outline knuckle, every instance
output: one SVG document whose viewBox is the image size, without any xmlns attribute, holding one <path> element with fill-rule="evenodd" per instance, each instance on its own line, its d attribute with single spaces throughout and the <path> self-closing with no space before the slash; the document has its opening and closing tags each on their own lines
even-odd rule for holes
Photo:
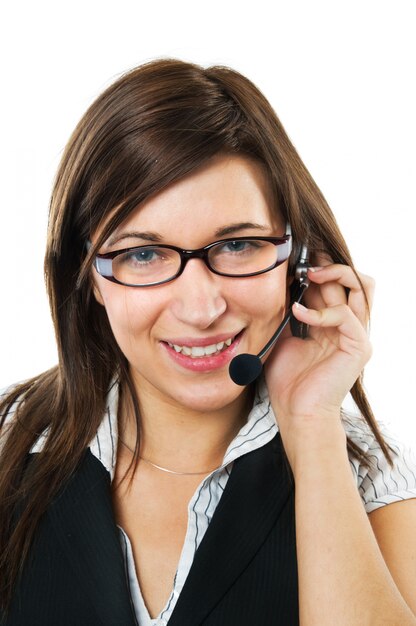
<svg viewBox="0 0 416 626">
<path fill-rule="evenodd" d="M 339 310 L 342 315 L 349 315 L 353 314 L 353 312 L 351 308 L 347 303 L 344 303 L 339 305 Z"/>
<path fill-rule="evenodd" d="M 316 313 L 318 319 L 318 323 L 322 323 L 325 319 L 327 317 L 327 313 L 326 309 L 318 309 L 317 308 Z"/>
</svg>

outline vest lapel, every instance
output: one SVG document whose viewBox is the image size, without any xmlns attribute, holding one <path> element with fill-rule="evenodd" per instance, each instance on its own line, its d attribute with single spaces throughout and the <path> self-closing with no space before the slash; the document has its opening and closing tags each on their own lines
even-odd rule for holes
<svg viewBox="0 0 416 626">
<path fill-rule="evenodd" d="M 110 477 L 104 467 L 88 450 L 80 466 L 64 490 L 51 505 L 49 512 L 52 525 L 58 540 L 67 557 L 67 563 L 63 563 L 63 567 L 71 567 L 75 575 L 80 582 L 104 625 L 124 624 L 122 626 L 136 626 L 136 621 L 132 608 L 126 578 L 124 562 L 112 508 L 110 484 Z"/>
<path fill-rule="evenodd" d="M 202 622 L 252 560 L 287 507 L 293 507 L 293 486 L 283 459 L 281 438 L 279 432 L 274 439 L 264 446 L 237 459 L 223 494 L 209 526 L 195 555 L 193 563 L 169 622 L 169 626 L 197 626 Z M 79 468 L 63 491 L 51 505 L 48 514 L 56 537 L 67 558 L 62 567 L 70 567 L 83 587 L 103 625 L 123 624 L 123 626 L 137 626 L 127 585 L 124 562 L 112 508 L 110 478 L 104 467 L 88 450 Z M 294 510 L 289 516 L 290 523 L 294 522 Z M 286 530 L 282 528 L 282 542 Z"/>
<path fill-rule="evenodd" d="M 196 626 L 200 624 L 250 562 L 266 539 L 281 514 L 288 505 L 292 507 L 289 518 L 294 525 L 293 484 L 284 461 L 280 433 L 272 441 L 260 448 L 243 456 L 236 460 L 226 487 L 208 528 L 195 555 L 192 566 L 169 622 L 169 626 Z M 282 542 L 287 541 L 287 530 L 282 528 Z"/>
</svg>

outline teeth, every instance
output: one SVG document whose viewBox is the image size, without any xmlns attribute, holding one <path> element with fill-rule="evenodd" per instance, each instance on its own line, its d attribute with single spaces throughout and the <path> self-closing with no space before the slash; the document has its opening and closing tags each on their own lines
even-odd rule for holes
<svg viewBox="0 0 416 626">
<path fill-rule="evenodd" d="M 217 350 L 217 346 L 215 345 L 209 345 L 211 346 L 207 346 L 202 350 L 206 353 L 205 354 L 209 355 L 214 354 Z"/>
<path fill-rule="evenodd" d="M 205 349 L 202 347 L 192 347 L 191 351 L 191 355 L 194 357 L 198 357 L 206 355 L 205 354 Z"/>
<path fill-rule="evenodd" d="M 233 340 L 233 337 L 221 342 L 202 347 L 203 346 L 192 346 L 194 347 L 176 345 L 168 342 L 168 345 L 172 348 L 178 353 L 180 352 L 188 356 L 195 357 L 195 358 L 212 355 L 220 351 L 225 347 L 230 346 Z"/>
</svg>

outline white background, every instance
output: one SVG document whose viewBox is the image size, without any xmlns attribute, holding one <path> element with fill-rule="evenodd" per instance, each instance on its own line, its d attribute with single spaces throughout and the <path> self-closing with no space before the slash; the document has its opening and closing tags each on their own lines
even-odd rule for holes
<svg viewBox="0 0 416 626">
<path fill-rule="evenodd" d="M 79 0 L 69 3 L 26 0 L 9 4 L 0 17 L 1 109 L 1 230 L 0 387 L 38 373 L 56 363 L 53 333 L 43 282 L 42 270 L 49 197 L 55 171 L 65 143 L 82 114 L 95 97 L 125 70 L 153 58 L 169 56 L 204 64 L 227 64 L 247 75 L 268 97 L 309 170 L 331 205 L 348 243 L 358 270 L 375 277 L 377 284 L 371 335 L 374 353 L 365 373 L 365 386 L 377 418 L 408 442 L 416 443 L 416 414 L 413 394 L 416 384 L 414 357 L 416 345 L 415 248 L 415 158 L 416 130 L 414 1 L 352 0 L 265 2 L 209 1 L 148 2 Z"/>
</svg>

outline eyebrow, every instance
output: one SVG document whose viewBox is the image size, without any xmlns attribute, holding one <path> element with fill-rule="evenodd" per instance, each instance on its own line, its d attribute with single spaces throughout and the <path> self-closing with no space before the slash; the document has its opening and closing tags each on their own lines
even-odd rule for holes
<svg viewBox="0 0 416 626">
<path fill-rule="evenodd" d="M 125 239 L 136 238 L 152 242 L 159 243 L 163 242 L 163 236 L 156 232 L 144 231 L 146 232 L 130 231 L 112 237 L 108 242 L 107 246 L 112 246 Z M 243 230 L 254 229 L 265 231 L 270 230 L 270 226 L 251 222 L 240 222 L 238 223 L 233 223 L 218 229 L 214 233 L 214 237 L 221 237 L 239 232 Z"/>
<path fill-rule="evenodd" d="M 270 230 L 270 226 L 256 223 L 248 222 L 241 222 L 239 223 L 231 224 L 215 231 L 215 236 L 219 236 L 219 237 L 223 236 L 244 230 L 249 229 L 257 229 L 263 231 Z"/>
<path fill-rule="evenodd" d="M 132 231 L 117 235 L 109 239 L 107 245 L 112 246 L 121 241 L 125 239 L 133 238 L 137 238 L 142 239 L 148 241 L 160 243 L 163 239 L 162 236 L 157 233 Z"/>
</svg>

